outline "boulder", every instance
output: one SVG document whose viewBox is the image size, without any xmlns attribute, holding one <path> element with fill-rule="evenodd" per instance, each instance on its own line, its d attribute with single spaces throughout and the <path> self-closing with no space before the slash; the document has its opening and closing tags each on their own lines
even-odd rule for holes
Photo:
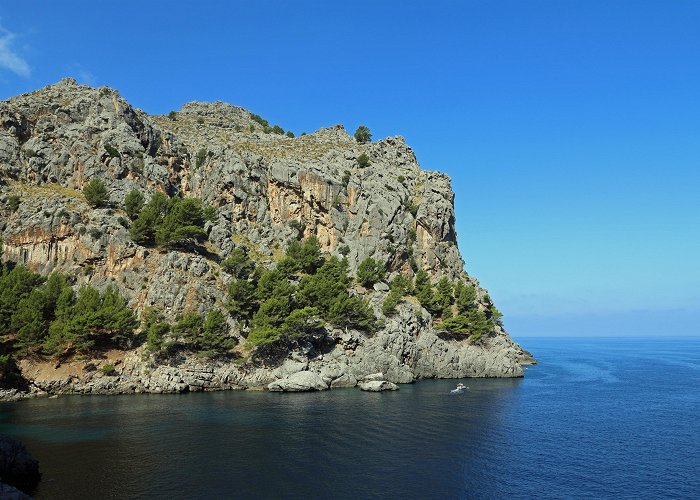
<svg viewBox="0 0 700 500">
<path fill-rule="evenodd" d="M 285 378 L 274 381 L 268 385 L 268 390 L 274 392 L 293 392 L 314 391 L 327 390 L 328 386 L 320 375 L 314 372 L 302 371 L 293 374 Z"/>
<path fill-rule="evenodd" d="M 17 488 L 24 492 L 32 492 L 38 484 L 41 478 L 38 463 L 27 450 L 23 443 L 8 436 L 0 434 L 0 477 L 5 485 L 9 485 Z M 4 494 L 0 498 L 6 498 Z"/>
<path fill-rule="evenodd" d="M 343 374 L 332 381 L 330 385 L 331 389 L 337 388 L 341 388 L 354 387 L 357 385 L 357 380 L 354 375 L 348 374 Z"/>
<path fill-rule="evenodd" d="M 373 373 L 362 377 L 362 382 L 382 381 L 386 379 L 385 375 L 381 372 L 376 372 L 378 373 Z"/>
<path fill-rule="evenodd" d="M 360 389 L 364 391 L 375 392 L 379 392 L 388 390 L 395 391 L 399 389 L 397 385 L 391 382 L 385 381 L 370 381 L 368 382 L 363 382 L 359 384 Z"/>
<path fill-rule="evenodd" d="M 18 489 L 12 486 L 6 484 L 0 483 L 0 497 L 4 500 L 31 500 L 32 497 L 24 493 Z"/>
</svg>

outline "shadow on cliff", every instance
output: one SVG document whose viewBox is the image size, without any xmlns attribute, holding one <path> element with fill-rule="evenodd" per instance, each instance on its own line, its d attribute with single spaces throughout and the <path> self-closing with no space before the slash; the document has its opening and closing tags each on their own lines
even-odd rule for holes
<svg viewBox="0 0 700 500">
<path fill-rule="evenodd" d="M 311 360 L 323 355 L 330 353 L 336 345 L 335 339 L 331 336 L 327 330 L 323 329 L 323 331 L 311 336 L 300 339 L 273 342 L 256 348 L 250 359 L 254 365 L 266 367 L 275 367 L 279 366 L 289 357 L 290 353 L 297 353 L 306 358 Z"/>
</svg>

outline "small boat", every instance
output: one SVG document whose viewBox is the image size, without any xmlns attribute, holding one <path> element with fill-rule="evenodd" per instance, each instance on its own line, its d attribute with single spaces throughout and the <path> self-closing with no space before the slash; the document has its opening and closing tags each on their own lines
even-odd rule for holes
<svg viewBox="0 0 700 500">
<path fill-rule="evenodd" d="M 451 393 L 449 394 L 459 394 L 463 392 L 469 388 L 465 386 L 461 383 L 459 383 L 457 387 L 449 392 Z"/>
</svg>

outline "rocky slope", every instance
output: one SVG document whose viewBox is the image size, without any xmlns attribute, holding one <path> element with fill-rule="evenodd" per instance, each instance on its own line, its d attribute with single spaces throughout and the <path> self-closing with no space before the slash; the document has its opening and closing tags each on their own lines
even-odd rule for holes
<svg viewBox="0 0 700 500">
<path fill-rule="evenodd" d="M 391 273 L 413 274 L 412 266 L 427 270 L 435 281 L 443 276 L 469 280 L 478 288 L 478 299 L 486 305 L 486 292 L 467 274 L 456 241 L 453 195 L 447 175 L 421 170 L 414 154 L 400 136 L 360 145 L 339 125 L 296 138 L 263 132 L 262 126 L 244 109 L 220 102 L 186 104 L 174 117 L 150 116 L 128 104 L 114 89 L 81 86 L 69 78 L 56 84 L 0 103 L 0 236 L 4 243 L 3 259 L 19 263 L 45 275 L 56 269 L 79 277 L 77 281 L 101 288 L 114 283 L 137 311 L 152 305 L 170 319 L 190 310 L 202 312 L 224 305 L 230 277 L 217 264 L 237 246 L 246 246 L 261 265 L 272 267 L 289 239 L 316 235 L 324 251 L 337 255 L 342 247 L 353 272 L 367 255 L 384 264 Z M 117 372 L 108 376 L 89 368 L 108 359 L 75 362 L 72 370 L 48 369 L 56 363 L 33 358 L 19 363 L 32 392 L 177 392 L 187 390 L 290 386 L 284 382 L 297 372 L 309 372 L 315 388 L 353 386 L 380 373 L 388 382 L 407 383 L 422 377 L 522 377 L 521 365 L 531 358 L 500 328 L 476 342 L 450 340 L 437 335 L 430 314 L 413 301 L 405 299 L 383 328 L 373 335 L 329 329 L 322 349 L 309 347 L 292 353 L 275 367 L 243 358 L 231 363 L 188 356 L 160 366 L 143 354 L 142 348 L 115 354 Z M 197 197 L 217 208 L 217 219 L 206 226 L 209 237 L 206 255 L 144 248 L 131 241 L 120 206 L 130 190 L 138 189 L 148 197 L 155 191 Z M 86 202 L 81 189 L 94 177 L 106 183 L 113 208 L 92 209 Z M 370 300 L 378 317 L 389 287 L 380 282 L 373 290 L 356 289 Z M 239 325 L 229 317 L 230 334 L 243 340 Z M 8 207 L 10 195 L 20 195 L 21 202 L 15 212 Z M 363 153 L 370 158 L 370 166 L 360 169 L 357 159 Z"/>
</svg>

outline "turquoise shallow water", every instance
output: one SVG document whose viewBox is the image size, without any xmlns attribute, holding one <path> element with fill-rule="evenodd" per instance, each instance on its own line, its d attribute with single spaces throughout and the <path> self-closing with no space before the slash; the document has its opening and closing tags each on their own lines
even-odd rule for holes
<svg viewBox="0 0 700 500">
<path fill-rule="evenodd" d="M 0 405 L 0 431 L 22 439 L 40 463 L 44 478 L 35 498 L 520 498 L 699 498 L 700 490 L 700 339 L 592 339 L 535 338 L 522 341 L 541 363 L 528 369 L 524 380 L 466 380 L 469 392 L 455 397 L 448 394 L 457 381 L 425 381 L 403 386 L 397 393 L 372 394 L 352 389 L 305 394 L 280 394 L 233 392 L 168 395 L 61 397 Z"/>
</svg>

